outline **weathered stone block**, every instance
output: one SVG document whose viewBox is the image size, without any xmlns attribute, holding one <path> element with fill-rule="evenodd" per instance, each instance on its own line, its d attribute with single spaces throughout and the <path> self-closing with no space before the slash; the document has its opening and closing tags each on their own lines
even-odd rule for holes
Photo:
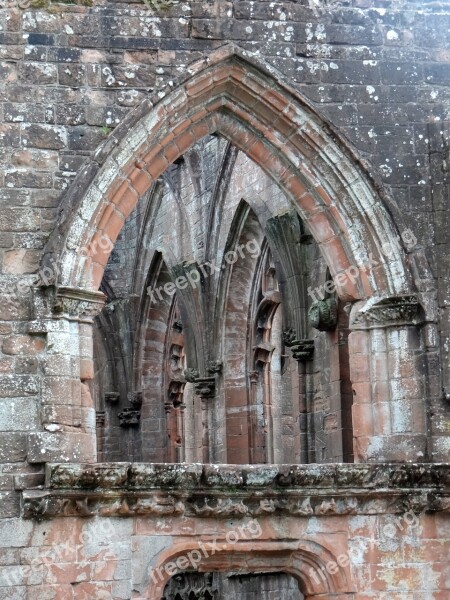
<svg viewBox="0 0 450 600">
<path fill-rule="evenodd" d="M 40 433 L 33 433 L 28 436 L 28 459 L 30 463 L 57 462 L 71 462 L 80 460 L 85 462 L 94 461 L 96 456 L 95 438 L 93 435 L 80 433 L 58 432 L 55 433 L 44 432 Z"/>
<path fill-rule="evenodd" d="M 0 462 L 6 463 L 13 462 L 19 462 L 25 460 L 27 452 L 27 439 L 25 434 L 16 432 L 14 433 L 2 433 L 0 435 Z"/>
<path fill-rule="evenodd" d="M 39 414 L 38 401 L 33 398 L 5 398 L 0 401 L 0 430 L 5 431 L 30 431 L 39 428 L 40 423 Z"/>
<path fill-rule="evenodd" d="M 22 126 L 22 135 L 24 139 L 29 147 L 48 149 L 59 149 L 64 148 L 67 144 L 67 133 L 64 127 L 55 125 L 35 124 L 26 124 Z"/>
<path fill-rule="evenodd" d="M 0 375 L 0 388 L 2 391 L 2 397 L 7 398 L 18 397 L 37 394 L 39 390 L 38 385 L 38 381 L 36 377 L 27 375 Z"/>
<path fill-rule="evenodd" d="M 47 63 L 40 63 L 22 62 L 19 67 L 18 80 L 29 84 L 38 85 L 47 85 L 56 83 L 57 79 L 57 70 L 55 65 Z"/>
<path fill-rule="evenodd" d="M 78 86 L 83 86 L 85 79 L 85 65 L 81 64 L 70 64 L 66 63 L 58 66 L 58 74 L 59 84 L 73 87 Z"/>
<path fill-rule="evenodd" d="M 16 492 L 0 492 L 0 519 L 18 517 L 20 512 L 20 495 Z"/>
<path fill-rule="evenodd" d="M 34 524 L 28 521 L 28 522 L 21 519 L 12 518 L 10 519 L 0 521 L 0 548 L 17 548 L 24 547 L 29 545 L 32 532 L 34 528 Z"/>
</svg>

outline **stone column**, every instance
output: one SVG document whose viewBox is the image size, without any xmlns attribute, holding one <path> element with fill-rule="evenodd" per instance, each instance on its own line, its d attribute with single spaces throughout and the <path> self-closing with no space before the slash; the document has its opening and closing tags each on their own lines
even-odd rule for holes
<svg viewBox="0 0 450 600">
<path fill-rule="evenodd" d="M 96 461 L 96 415 L 87 381 L 93 378 L 92 333 L 93 318 L 99 313 L 103 306 L 105 297 L 102 293 L 69 288 L 56 288 L 52 286 L 34 289 L 34 301 L 35 319 L 29 323 L 29 334 L 45 335 L 47 339 L 46 355 L 42 362 L 41 411 L 42 431 L 31 433 L 29 437 L 29 452 L 28 459 L 31 463 L 54 462 L 89 462 Z"/>
<path fill-rule="evenodd" d="M 429 460 L 426 392 L 424 382 L 425 347 L 420 325 L 424 322 L 423 312 L 417 298 L 413 295 L 383 298 L 373 298 L 366 302 L 358 302 L 353 306 L 350 316 L 349 350 L 350 354 L 350 374 L 354 394 L 353 409 L 354 449 L 356 462 L 421 462 Z"/>
<path fill-rule="evenodd" d="M 307 386 L 307 362 L 312 360 L 314 353 L 314 340 L 308 339 L 297 339 L 294 329 L 288 329 L 283 332 L 285 345 L 291 349 L 293 358 L 298 362 L 298 408 L 299 430 L 299 463 L 304 464 L 310 462 L 309 457 L 309 448 L 310 444 L 308 426 Z"/>
<path fill-rule="evenodd" d="M 195 394 L 201 399 L 202 431 L 201 435 L 202 439 L 202 459 L 203 463 L 207 463 L 211 461 L 213 452 L 211 441 L 211 412 L 209 404 L 215 395 L 215 377 L 209 377 L 205 378 L 199 378 L 195 380 Z"/>
</svg>

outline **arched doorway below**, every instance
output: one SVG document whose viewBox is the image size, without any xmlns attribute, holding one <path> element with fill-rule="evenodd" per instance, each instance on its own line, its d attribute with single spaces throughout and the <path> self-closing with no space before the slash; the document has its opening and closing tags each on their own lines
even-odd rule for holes
<svg viewBox="0 0 450 600">
<path fill-rule="evenodd" d="M 185 572 L 176 575 L 170 579 L 164 591 L 163 600 L 219 600 L 223 599 L 230 600 L 303 600 L 305 596 L 300 592 L 298 583 L 292 575 L 281 573 L 263 573 L 253 574 L 221 573 L 217 572 L 211 573 Z"/>
</svg>

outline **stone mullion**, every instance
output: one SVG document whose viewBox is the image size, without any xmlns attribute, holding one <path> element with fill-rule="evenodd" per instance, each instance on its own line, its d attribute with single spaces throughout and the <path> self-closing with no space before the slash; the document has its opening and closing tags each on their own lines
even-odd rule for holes
<svg viewBox="0 0 450 600">
<path fill-rule="evenodd" d="M 176 433 L 176 428 L 174 420 L 175 414 L 175 408 L 169 403 L 164 404 L 165 411 L 166 433 L 168 440 L 167 454 L 166 455 L 165 460 L 172 463 L 177 462 L 175 449 L 174 440 Z"/>
<path fill-rule="evenodd" d="M 272 464 L 275 462 L 273 432 L 274 407 L 272 403 L 272 389 L 270 377 L 270 360 L 264 364 L 261 374 L 263 412 L 263 416 L 265 425 L 265 432 L 263 433 L 258 423 L 257 404 L 254 404 L 249 412 L 249 420 L 251 424 L 249 431 L 251 436 L 250 443 L 250 448 L 254 457 L 252 462 L 256 464 L 265 462 Z"/>
<path fill-rule="evenodd" d="M 207 464 L 210 460 L 210 451 L 209 440 L 210 426 L 209 422 L 210 418 L 208 402 L 208 399 L 204 397 L 201 397 L 201 403 L 202 425 L 202 434 L 201 438 L 202 442 L 202 462 Z"/>
<path fill-rule="evenodd" d="M 255 436 L 257 424 L 256 423 L 256 413 L 258 390 L 258 385 L 260 382 L 260 370 L 249 371 L 249 381 L 250 385 L 249 394 L 248 417 L 248 435 L 249 457 L 250 463 L 254 464 L 256 462 L 256 455 Z"/>
</svg>

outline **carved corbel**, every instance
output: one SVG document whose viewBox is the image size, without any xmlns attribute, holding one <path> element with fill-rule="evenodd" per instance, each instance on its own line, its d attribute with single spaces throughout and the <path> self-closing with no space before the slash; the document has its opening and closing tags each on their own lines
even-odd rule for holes
<svg viewBox="0 0 450 600">
<path fill-rule="evenodd" d="M 292 344 L 291 348 L 293 357 L 300 362 L 311 360 L 313 356 L 314 350 L 314 340 L 304 339 L 306 340 L 297 340 Z"/>
<path fill-rule="evenodd" d="M 104 427 L 105 423 L 105 420 L 106 416 L 105 412 L 96 412 L 96 427 L 101 428 L 99 427 Z"/>
<path fill-rule="evenodd" d="M 100 313 L 104 306 L 106 297 L 102 292 L 96 292 L 80 288 L 76 288 L 49 286 L 38 286 L 33 289 L 33 296 L 35 315 L 37 319 L 44 319 L 64 317 L 73 320 L 87 321 L 90 322 Z"/>
<path fill-rule="evenodd" d="M 314 351 L 314 340 L 306 339 L 301 340 L 297 339 L 296 333 L 294 329 L 288 328 L 283 331 L 283 340 L 286 346 L 291 348 L 292 354 L 295 359 L 301 362 L 307 361 L 312 359 Z"/>
</svg>

